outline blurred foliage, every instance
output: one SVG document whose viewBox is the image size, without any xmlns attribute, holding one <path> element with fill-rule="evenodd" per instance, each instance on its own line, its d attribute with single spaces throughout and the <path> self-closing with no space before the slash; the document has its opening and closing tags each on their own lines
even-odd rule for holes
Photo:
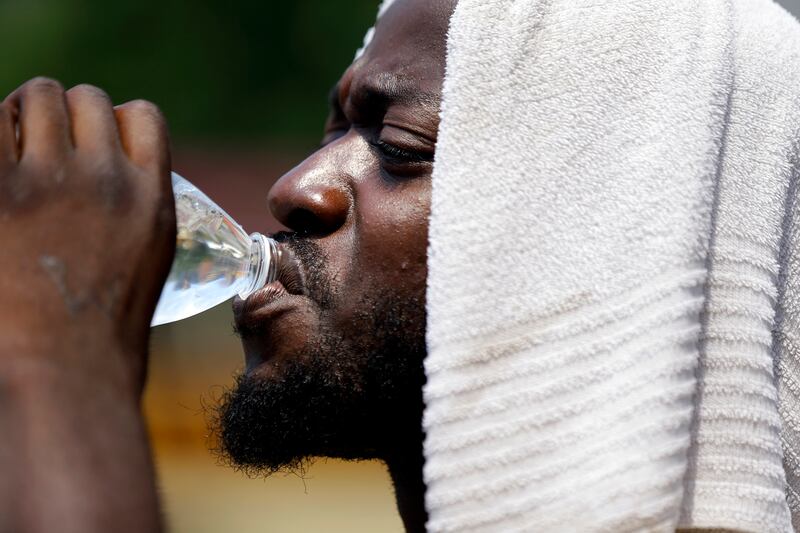
<svg viewBox="0 0 800 533">
<path fill-rule="evenodd" d="M 374 22 L 378 0 L 236 0 L 229 2 L 209 0 L 0 0 L 0 98 L 32 76 L 45 75 L 57 78 L 67 86 L 85 82 L 103 87 L 118 103 L 139 97 L 155 101 L 167 115 L 174 138 L 182 142 L 199 141 L 264 141 L 307 148 L 319 140 L 328 90 L 349 63 L 367 28 Z M 800 0 L 779 0 L 788 9 L 800 12 Z"/>
<path fill-rule="evenodd" d="M 103 87 L 117 103 L 141 97 L 158 103 L 167 116 L 174 139 L 181 141 L 266 141 L 306 145 L 318 141 L 326 111 L 328 90 L 348 65 L 367 28 L 374 22 L 378 0 L 352 0 L 347 2 L 324 0 L 283 1 L 151 0 L 0 0 L 0 92 L 4 95 L 29 78 L 40 74 L 57 78 L 67 87 L 84 82 Z"/>
</svg>

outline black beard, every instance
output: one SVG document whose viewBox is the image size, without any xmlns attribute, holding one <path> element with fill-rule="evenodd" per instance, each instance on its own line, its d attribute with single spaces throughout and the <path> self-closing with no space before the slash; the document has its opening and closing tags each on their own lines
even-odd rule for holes
<svg viewBox="0 0 800 533">
<path fill-rule="evenodd" d="M 276 376 L 267 378 L 256 373 L 239 375 L 234 388 L 225 392 L 214 412 L 212 427 L 215 450 L 223 462 L 254 475 L 268 475 L 280 471 L 303 471 L 306 461 L 316 456 L 356 459 L 386 458 L 398 450 L 419 448 L 422 436 L 421 421 L 423 407 L 422 388 L 424 384 L 425 328 L 424 298 L 401 299 L 398 295 L 385 291 L 362 302 L 347 337 L 337 330 L 321 331 L 305 351 L 285 360 Z M 292 248 L 304 256 L 313 254 L 313 246 L 305 249 L 300 245 Z M 335 302 L 327 300 L 328 307 L 335 308 Z M 319 256 L 313 261 L 319 265 Z"/>
</svg>

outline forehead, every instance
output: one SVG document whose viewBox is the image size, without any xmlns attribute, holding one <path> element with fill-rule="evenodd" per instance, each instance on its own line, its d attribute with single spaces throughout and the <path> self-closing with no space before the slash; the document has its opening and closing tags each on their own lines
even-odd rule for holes
<svg viewBox="0 0 800 533">
<path fill-rule="evenodd" d="M 355 80 L 375 82 L 400 92 L 411 90 L 424 94 L 440 94 L 445 69 L 446 41 L 450 16 L 455 4 L 454 0 L 396 0 L 376 23 L 374 37 L 362 56 L 353 64 L 343 78 L 341 90 L 349 90 L 349 85 Z"/>
</svg>

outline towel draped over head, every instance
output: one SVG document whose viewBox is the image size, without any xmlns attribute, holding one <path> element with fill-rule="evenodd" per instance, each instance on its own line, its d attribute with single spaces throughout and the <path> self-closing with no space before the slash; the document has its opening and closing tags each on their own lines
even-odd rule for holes
<svg viewBox="0 0 800 533">
<path fill-rule="evenodd" d="M 678 528 L 725 528 L 755 532 L 790 531 L 800 525 L 800 220 L 798 205 L 800 173 L 800 24 L 770 0 L 460 0 L 451 20 L 440 129 L 433 176 L 428 265 L 425 441 L 428 531 L 666 531 Z"/>
</svg>

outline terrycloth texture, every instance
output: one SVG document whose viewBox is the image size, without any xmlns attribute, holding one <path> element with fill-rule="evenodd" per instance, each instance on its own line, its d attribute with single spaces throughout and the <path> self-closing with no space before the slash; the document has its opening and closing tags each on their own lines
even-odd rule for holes
<svg viewBox="0 0 800 533">
<path fill-rule="evenodd" d="M 784 239 L 781 249 L 781 264 L 778 313 L 774 349 L 777 363 L 779 410 L 782 422 L 782 430 L 781 435 L 784 454 L 784 465 L 788 482 L 787 498 L 792 514 L 792 522 L 796 531 L 800 531 L 800 198 L 800 161 L 794 160 L 787 206 L 788 215 L 784 224 Z"/>
<path fill-rule="evenodd" d="M 766 532 L 791 530 L 781 446 L 785 445 L 790 504 L 796 509 L 799 488 L 800 386 L 797 187 L 800 74 L 800 27 L 769 0 L 693 1 L 685 0 L 461 0 L 451 21 L 441 126 L 434 169 L 429 255 L 425 470 L 430 531 L 666 531 L 681 527 L 713 527 Z"/>
<path fill-rule="evenodd" d="M 780 304 L 776 306 L 781 284 L 779 275 L 782 269 L 788 274 L 790 236 L 798 231 L 790 210 L 797 198 L 796 179 L 800 100 L 800 44 L 797 23 L 772 3 L 756 0 L 744 0 L 733 3 L 734 53 L 734 83 L 728 110 L 729 115 L 720 168 L 719 188 L 710 261 L 710 276 L 697 393 L 697 409 L 681 525 L 720 526 L 751 531 L 791 530 L 787 511 L 786 476 L 781 464 L 780 437 L 789 435 L 791 426 L 780 419 L 779 407 L 787 423 L 800 406 L 785 403 L 784 383 L 800 376 L 795 370 L 785 373 L 778 389 L 783 402 L 778 406 L 774 368 L 799 358 L 800 351 L 787 352 L 788 345 L 777 340 L 795 338 L 798 330 L 786 330 L 800 318 L 799 308 L 791 302 L 799 297 L 797 269 L 788 280 L 795 288 L 785 292 Z M 776 311 L 787 303 L 794 306 L 783 325 L 776 328 Z M 786 457 L 796 456 L 800 448 L 794 447 Z M 790 500 L 797 513 L 796 500 Z"/>
</svg>

